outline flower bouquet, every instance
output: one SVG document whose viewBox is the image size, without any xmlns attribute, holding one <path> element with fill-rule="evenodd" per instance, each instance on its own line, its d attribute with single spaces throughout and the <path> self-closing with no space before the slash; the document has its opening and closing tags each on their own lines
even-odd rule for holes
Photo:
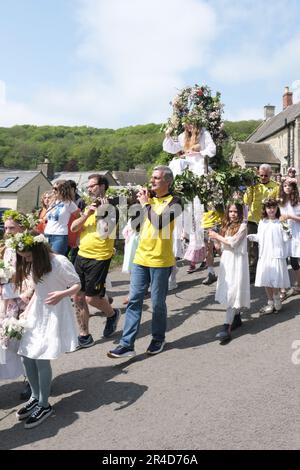
<svg viewBox="0 0 300 470">
<path fill-rule="evenodd" d="M 288 224 L 286 220 L 280 220 L 281 225 L 283 230 L 287 236 L 287 237 L 289 240 L 292 239 L 292 233 Z"/>
<path fill-rule="evenodd" d="M 7 346 L 10 339 L 20 340 L 23 334 L 26 327 L 27 321 L 24 319 L 17 319 L 13 317 L 5 318 L 1 319 L 0 326 L 0 344 L 3 349 L 7 349 Z"/>
<path fill-rule="evenodd" d="M 4 260 L 0 260 L 0 278 L 2 283 L 6 283 L 11 279 L 15 272 L 15 268 L 9 263 L 5 262 Z"/>
</svg>

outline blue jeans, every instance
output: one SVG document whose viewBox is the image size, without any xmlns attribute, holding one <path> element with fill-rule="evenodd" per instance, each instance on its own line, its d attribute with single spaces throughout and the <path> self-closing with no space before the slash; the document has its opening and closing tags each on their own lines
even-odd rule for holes
<svg viewBox="0 0 300 470">
<path fill-rule="evenodd" d="M 151 284 L 152 320 L 152 336 L 154 340 L 164 341 L 167 323 L 167 313 L 166 298 L 168 290 L 168 280 L 172 267 L 162 268 L 154 268 L 133 264 L 131 274 L 129 302 L 126 309 L 123 333 L 120 343 L 122 346 L 133 347 L 139 328 L 141 320 L 143 303 L 146 288 Z"/>
<path fill-rule="evenodd" d="M 55 235 L 45 234 L 46 237 L 53 251 L 54 252 L 58 254 L 65 255 L 66 255 L 68 247 L 68 235 Z"/>
</svg>

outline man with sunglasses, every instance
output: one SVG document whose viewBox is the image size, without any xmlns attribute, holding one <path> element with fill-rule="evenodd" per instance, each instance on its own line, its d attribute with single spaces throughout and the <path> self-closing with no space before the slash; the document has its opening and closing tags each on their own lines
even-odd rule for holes
<svg viewBox="0 0 300 470">
<path fill-rule="evenodd" d="M 94 341 L 88 329 L 89 319 L 89 315 L 88 304 L 103 312 L 107 318 L 105 327 L 103 333 L 103 337 L 108 338 L 115 332 L 120 315 L 120 309 L 113 309 L 105 295 L 105 283 L 114 249 L 115 233 L 116 227 L 118 220 L 118 213 L 117 208 L 112 206 L 107 199 L 105 194 L 109 186 L 107 178 L 97 174 L 91 174 L 88 179 L 87 189 L 95 202 L 86 207 L 84 212 L 72 224 L 70 229 L 74 232 L 80 232 L 79 250 L 76 258 L 74 266 L 81 280 L 81 290 L 75 297 L 75 304 L 77 319 L 80 330 L 80 334 L 78 338 L 79 348 L 87 348 L 94 345 Z M 101 235 L 99 232 L 98 218 L 99 220 L 98 208 L 99 204 L 106 214 L 103 224 L 106 224 L 106 233 Z"/>
<path fill-rule="evenodd" d="M 262 201 L 267 198 L 272 197 L 277 198 L 279 195 L 279 191 L 280 185 L 276 182 L 270 179 L 272 174 L 272 167 L 268 164 L 263 164 L 259 166 L 258 174 L 260 181 L 255 185 L 248 187 L 248 188 L 244 196 L 244 204 L 248 206 L 248 226 L 247 224 L 248 234 L 257 234 L 258 224 L 261 218 L 262 206 Z M 248 241 L 248 251 L 249 263 L 250 281 L 252 284 L 255 280 L 256 270 L 258 259 L 258 243 Z"/>
</svg>

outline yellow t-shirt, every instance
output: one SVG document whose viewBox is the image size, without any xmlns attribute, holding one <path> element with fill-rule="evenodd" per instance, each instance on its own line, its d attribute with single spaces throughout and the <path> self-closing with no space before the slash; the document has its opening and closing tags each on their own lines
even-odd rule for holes
<svg viewBox="0 0 300 470">
<path fill-rule="evenodd" d="M 262 212 L 262 201 L 267 198 L 271 197 L 276 198 L 279 196 L 279 191 L 280 185 L 276 182 L 271 180 L 265 184 L 259 183 L 253 186 L 249 187 L 244 195 L 244 203 L 248 206 L 249 210 L 248 215 L 248 219 L 250 222 L 254 222 L 258 223 L 260 221 Z"/>
<path fill-rule="evenodd" d="M 158 215 L 161 215 L 169 204 L 170 209 L 174 203 L 180 203 L 178 199 L 169 194 L 164 197 L 160 198 L 155 197 L 150 200 L 148 205 L 146 205 L 147 211 L 146 218 L 141 229 L 139 245 L 138 245 L 133 262 L 146 267 L 170 267 L 175 264 L 175 260 L 173 252 L 173 238 L 174 220 L 168 223 L 160 229 L 150 222 L 148 215 L 148 210 L 147 206 L 151 205 L 151 209 Z"/>
<path fill-rule="evenodd" d="M 221 224 L 221 218 L 222 214 L 219 212 L 215 210 L 211 210 L 203 213 L 202 221 L 202 225 L 203 229 L 208 229 Z"/>
<path fill-rule="evenodd" d="M 80 238 L 79 249 L 78 254 L 83 257 L 91 259 L 100 260 L 106 260 L 111 258 L 113 254 L 114 242 L 115 234 L 115 230 L 111 233 L 110 237 L 105 239 L 101 238 L 97 230 L 96 221 L 96 213 L 92 213 L 87 219 L 83 225 L 83 229 L 80 234 Z"/>
</svg>

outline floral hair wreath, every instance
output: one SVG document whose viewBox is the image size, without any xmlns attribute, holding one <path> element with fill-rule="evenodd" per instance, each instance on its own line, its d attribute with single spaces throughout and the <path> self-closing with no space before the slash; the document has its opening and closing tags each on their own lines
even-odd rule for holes
<svg viewBox="0 0 300 470">
<path fill-rule="evenodd" d="M 283 203 L 283 200 L 280 198 L 276 198 L 270 197 L 262 200 L 262 205 L 265 206 L 273 206 L 278 205 Z"/>
<path fill-rule="evenodd" d="M 17 251 L 22 252 L 27 251 L 31 251 L 32 247 L 37 244 L 41 243 L 46 244 L 48 244 L 48 241 L 46 237 L 42 234 L 37 235 L 33 235 L 27 231 L 26 231 L 22 233 L 18 233 L 13 236 L 12 236 L 5 241 L 5 245 L 7 248 L 11 248 Z"/>
<path fill-rule="evenodd" d="M 26 214 L 23 214 L 15 210 L 6 210 L 3 214 L 3 220 L 6 221 L 7 219 L 11 219 L 26 229 L 30 229 L 34 228 L 37 224 L 38 222 L 38 218 L 37 214 L 30 213 Z"/>
</svg>

